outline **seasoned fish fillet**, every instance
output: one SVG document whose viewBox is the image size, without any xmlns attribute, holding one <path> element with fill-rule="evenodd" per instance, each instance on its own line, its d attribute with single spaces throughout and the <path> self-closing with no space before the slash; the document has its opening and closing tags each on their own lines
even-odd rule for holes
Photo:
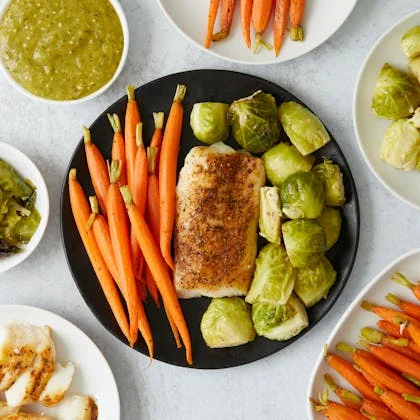
<svg viewBox="0 0 420 420">
<path fill-rule="evenodd" d="M 96 420 L 98 416 L 98 410 L 96 404 L 92 398 L 88 396 L 74 395 L 64 398 L 64 399 L 59 406 L 57 420 Z"/>
<path fill-rule="evenodd" d="M 59 363 L 55 364 L 55 370 L 44 389 L 39 399 L 40 403 L 46 406 L 52 406 L 57 404 L 62 400 L 70 385 L 74 374 L 75 368 L 72 363 L 69 362 L 64 366 Z"/>
<path fill-rule="evenodd" d="M 259 206 L 260 188 L 265 184 L 265 174 L 262 160 L 252 156 L 245 152 L 238 152 L 221 142 L 208 147 L 204 146 L 194 147 L 188 154 L 180 174 L 177 189 L 177 210 L 175 228 L 175 268 L 174 279 L 178 296 L 182 298 L 191 298 L 201 296 L 217 297 L 246 295 L 253 275 L 257 246 L 257 227 L 259 215 Z"/>
</svg>

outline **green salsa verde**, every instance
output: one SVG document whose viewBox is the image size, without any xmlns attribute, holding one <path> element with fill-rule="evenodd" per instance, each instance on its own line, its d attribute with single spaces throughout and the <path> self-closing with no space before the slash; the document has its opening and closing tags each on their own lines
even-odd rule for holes
<svg viewBox="0 0 420 420">
<path fill-rule="evenodd" d="M 84 97 L 96 91 L 103 86 L 112 78 L 120 63 L 124 43 L 122 27 L 118 15 L 109 0 L 12 0 L 0 22 L 0 58 L 14 80 L 30 92 L 41 97 L 54 100 L 72 100 Z"/>
</svg>

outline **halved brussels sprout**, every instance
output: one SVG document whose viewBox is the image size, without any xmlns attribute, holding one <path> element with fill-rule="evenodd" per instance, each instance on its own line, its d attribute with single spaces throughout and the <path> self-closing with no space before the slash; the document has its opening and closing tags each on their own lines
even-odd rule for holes
<svg viewBox="0 0 420 420">
<path fill-rule="evenodd" d="M 324 254 L 326 247 L 326 237 L 322 226 L 314 220 L 302 219 L 292 220 L 282 224 L 282 230 L 285 247 L 291 263 L 296 268 L 307 267 L 317 263 Z"/>
<path fill-rule="evenodd" d="M 190 125 L 196 138 L 200 141 L 207 144 L 212 144 L 226 140 L 229 134 L 229 129 L 227 121 L 227 113 L 230 105 L 224 103 L 208 102 L 203 103 L 195 103 L 190 116 Z"/>
<path fill-rule="evenodd" d="M 305 107 L 295 102 L 284 102 L 279 106 L 278 113 L 280 121 L 286 133 L 291 141 L 301 154 L 305 156 L 321 148 L 331 140 L 327 130 L 317 116 L 316 116 Z"/>
<path fill-rule="evenodd" d="M 252 153 L 262 153 L 266 151 L 276 144 L 279 140 L 281 128 L 277 116 L 277 112 L 276 103 L 274 97 L 259 90 L 251 96 L 234 101 L 229 108 L 228 116 L 228 120 L 232 128 L 233 135 L 238 144 L 246 150 Z"/>
<path fill-rule="evenodd" d="M 415 26 L 406 32 L 403 36 L 400 43 L 403 50 L 406 56 L 410 59 L 420 55 L 420 26 Z"/>
<path fill-rule="evenodd" d="M 374 113 L 379 117 L 395 120 L 405 117 L 410 116 L 420 104 L 420 86 L 414 76 L 399 70 L 393 67 L 389 64 L 385 63 L 380 72 L 377 79 L 374 94 L 372 100 L 372 108 Z"/>
<path fill-rule="evenodd" d="M 420 83 L 420 55 L 419 57 L 409 60 L 409 69 L 413 76 L 417 79 L 418 83 Z"/>
<path fill-rule="evenodd" d="M 304 306 L 300 300 L 292 293 L 286 305 L 275 305 L 267 303 L 256 303 L 252 305 L 252 318 L 256 332 L 259 336 L 263 336 L 271 340 L 283 341 L 291 338 L 295 336 L 308 326 L 308 317 Z"/>
<path fill-rule="evenodd" d="M 267 244 L 260 252 L 256 260 L 256 267 L 251 285 L 245 300 L 249 303 L 262 302 L 273 304 L 285 304 L 288 300 L 293 290 L 295 281 L 296 271 L 291 264 L 284 247 L 272 244 Z"/>
<path fill-rule="evenodd" d="M 319 178 L 311 172 L 297 172 L 289 176 L 283 183 L 280 190 L 283 213 L 290 219 L 306 218 L 311 219 L 317 218 L 321 213 L 325 203 L 324 192 L 323 186 Z"/>
<path fill-rule="evenodd" d="M 262 187 L 260 190 L 260 212 L 259 223 L 260 235 L 265 238 L 270 242 L 276 244 L 280 244 L 281 240 L 281 216 L 282 218 L 281 204 L 279 191 L 277 187 Z"/>
<path fill-rule="evenodd" d="M 326 298 L 330 289 L 335 282 L 337 273 L 328 259 L 324 255 L 319 261 L 319 262 L 309 267 L 297 269 L 297 277 L 294 289 L 295 292 L 307 308 L 313 306 L 323 298 Z"/>
<path fill-rule="evenodd" d="M 342 174 L 339 166 L 328 159 L 324 158 L 324 162 L 314 166 L 312 172 L 319 177 L 324 187 L 325 203 L 328 206 L 340 206 L 344 205 L 345 201 L 345 194 Z"/>
<path fill-rule="evenodd" d="M 380 151 L 380 158 L 393 167 L 407 171 L 414 169 L 420 154 L 420 133 L 413 123 L 407 119 L 399 119 L 399 120 L 392 122 L 386 130 L 384 136 Z"/>
<path fill-rule="evenodd" d="M 226 297 L 224 298 L 214 298 L 203 315 L 200 326 L 203 338 L 207 345 L 212 348 L 232 347 L 244 344 L 255 340 L 255 332 L 249 307 L 242 298 L 236 297 Z"/>
<path fill-rule="evenodd" d="M 342 219 L 341 218 L 341 213 L 339 209 L 330 207 L 325 207 L 320 216 L 316 220 L 322 227 L 324 231 L 326 238 L 326 250 L 329 250 L 337 241 L 340 235 Z"/>
<path fill-rule="evenodd" d="M 309 172 L 311 169 L 316 158 L 313 155 L 303 156 L 294 145 L 286 143 L 280 143 L 269 150 L 262 156 L 268 180 L 274 185 L 280 187 L 282 182 L 290 175 L 297 172 Z"/>
<path fill-rule="evenodd" d="M 417 108 L 414 114 L 409 120 L 416 128 L 420 129 L 420 107 L 418 108 Z"/>
</svg>

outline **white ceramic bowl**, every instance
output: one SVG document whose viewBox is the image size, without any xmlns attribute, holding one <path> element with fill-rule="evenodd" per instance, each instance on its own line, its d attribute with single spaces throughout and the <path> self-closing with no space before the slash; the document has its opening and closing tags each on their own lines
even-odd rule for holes
<svg viewBox="0 0 420 420">
<path fill-rule="evenodd" d="M 96 91 L 82 98 L 70 100 L 57 100 L 47 99 L 33 94 L 16 82 L 7 70 L 0 59 L 0 67 L 9 83 L 17 89 L 17 90 L 30 98 L 37 100 L 43 103 L 52 104 L 78 104 L 94 98 L 106 91 L 118 77 L 124 66 L 127 58 L 129 45 L 129 32 L 127 20 L 123 10 L 118 0 L 109 0 L 116 12 L 121 23 L 123 34 L 124 42 L 122 54 L 120 62 L 113 76 L 106 84 Z M 5 0 L 3 5 L 1 0 L 0 1 L 0 21 L 9 4 L 14 0 Z"/>
<path fill-rule="evenodd" d="M 19 253 L 8 256 L 0 257 L 0 272 L 4 272 L 14 267 L 26 259 L 35 249 L 41 240 L 47 225 L 49 214 L 49 198 L 47 188 L 44 179 L 36 166 L 28 157 L 18 150 L 6 143 L 0 142 L 0 158 L 9 163 L 24 179 L 28 179 L 37 187 L 37 197 L 35 205 L 41 217 L 40 223 L 35 233 L 28 244 L 23 246 Z"/>
</svg>

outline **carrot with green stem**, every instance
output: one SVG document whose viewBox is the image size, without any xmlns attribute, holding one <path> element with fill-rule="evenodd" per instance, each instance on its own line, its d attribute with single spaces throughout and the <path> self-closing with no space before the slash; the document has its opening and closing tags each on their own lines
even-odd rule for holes
<svg viewBox="0 0 420 420">
<path fill-rule="evenodd" d="M 127 179 L 129 187 L 133 191 L 135 172 L 135 162 L 137 149 L 136 140 L 136 130 L 137 124 L 141 122 L 141 118 L 139 108 L 135 96 L 134 85 L 128 85 L 126 89 L 128 98 L 125 117 L 125 151 L 127 170 Z"/>
<path fill-rule="evenodd" d="M 333 420 L 366 420 L 366 417 L 359 412 L 344 405 L 331 401 L 332 400 L 322 401 L 321 404 L 319 404 L 313 401 L 314 410 L 323 414 L 327 418 Z"/>
<path fill-rule="evenodd" d="M 330 389 L 334 392 L 344 405 L 351 408 L 359 411 L 362 404 L 362 398 L 361 398 L 352 392 L 348 390 L 338 387 L 329 373 L 324 375 L 324 380 Z"/>
<path fill-rule="evenodd" d="M 290 4 L 290 0 L 275 0 L 274 17 L 274 23 L 273 27 L 274 39 L 274 51 L 276 56 L 278 56 L 281 49 L 287 28 L 287 23 Z"/>
<path fill-rule="evenodd" d="M 385 320 L 394 323 L 395 318 L 405 319 L 416 325 L 420 327 L 420 321 L 400 311 L 378 305 L 373 304 L 367 301 L 362 301 L 361 307 L 366 310 L 374 313 Z"/>
<path fill-rule="evenodd" d="M 390 293 L 386 294 L 386 299 L 391 303 L 398 306 L 400 309 L 408 315 L 411 316 L 420 321 L 420 306 L 410 302 L 401 299 L 395 295 Z"/>
<path fill-rule="evenodd" d="M 268 25 L 271 16 L 274 3 L 274 0 L 253 0 L 252 9 L 252 14 L 251 16 L 252 24 L 256 32 L 256 43 L 254 49 L 254 54 L 259 50 L 261 46 L 265 47 L 267 49 L 272 49 L 272 46 L 263 40 L 263 35 Z"/>
<path fill-rule="evenodd" d="M 76 169 L 71 169 L 69 173 L 69 194 L 71 207 L 75 222 L 90 261 L 114 316 L 121 330 L 128 340 L 131 342 L 131 336 L 128 321 L 116 286 L 99 249 L 93 233 L 88 227 L 88 222 L 90 215 L 90 211 L 88 203 L 81 186 L 76 177 Z"/>
<path fill-rule="evenodd" d="M 173 283 L 169 275 L 167 267 L 150 230 L 143 216 L 133 201 L 129 188 L 126 186 L 121 188 L 121 191 L 133 229 L 148 266 L 149 267 L 163 300 L 166 309 L 171 316 L 180 334 L 186 350 L 186 359 L 189 364 L 192 364 L 192 353 L 191 340 L 187 325 L 179 303 Z"/>
<path fill-rule="evenodd" d="M 236 4 L 236 0 L 221 0 L 221 30 L 213 35 L 213 41 L 220 41 L 224 39 L 229 35 L 231 27 Z"/>
<path fill-rule="evenodd" d="M 159 167 L 160 155 L 162 144 L 163 134 L 164 116 L 164 112 L 153 113 L 154 127 L 154 132 L 150 143 L 150 147 L 154 147 L 157 148 L 156 156 L 155 161 L 155 171 L 157 175 L 159 172 Z"/>
<path fill-rule="evenodd" d="M 108 171 L 106 163 L 101 153 L 97 147 L 92 141 L 90 131 L 87 127 L 83 127 L 84 141 L 85 150 L 88 167 L 93 187 L 102 211 L 106 216 L 106 195 L 110 184 Z"/>
<path fill-rule="evenodd" d="M 380 319 L 382 320 L 377 321 L 376 325 L 382 330 L 386 332 L 390 335 L 396 337 L 410 338 L 410 336 L 406 330 L 402 327 L 391 322 L 384 320 Z"/>
<path fill-rule="evenodd" d="M 417 299 L 420 300 L 420 283 L 415 284 L 410 282 L 402 273 L 398 272 L 392 276 L 391 280 L 405 287 L 408 287 L 412 292 Z"/>
<path fill-rule="evenodd" d="M 404 420 L 420 420 L 420 410 L 417 406 L 410 402 L 405 400 L 399 393 L 394 392 L 391 390 L 386 388 L 382 389 L 377 387 L 375 390 L 378 394 L 384 403 L 391 411 Z"/>
<path fill-rule="evenodd" d="M 163 257 L 170 268 L 174 270 L 174 264 L 171 253 L 172 236 L 175 218 L 176 202 L 176 185 L 178 156 L 179 152 L 184 111 L 182 103 L 186 93 L 186 85 L 179 84 L 177 86 L 174 98 L 167 121 L 163 137 L 160 162 L 159 167 L 159 183 L 160 205 L 160 246 Z"/>
<path fill-rule="evenodd" d="M 125 151 L 125 143 L 118 114 L 114 113 L 115 114 L 107 114 L 109 120 L 112 127 L 114 131 L 114 135 L 113 139 L 111 156 L 112 160 L 119 161 L 121 162 L 121 175 L 119 181 L 119 185 L 125 185 L 127 182 L 127 175 Z"/>
<path fill-rule="evenodd" d="M 210 0 L 208 15 L 207 27 L 207 31 L 204 45 L 206 49 L 207 48 L 210 48 L 213 37 L 214 26 L 215 24 L 220 3 L 220 0 Z"/>
<path fill-rule="evenodd" d="M 252 8 L 253 0 L 240 0 L 240 14 L 241 26 L 243 38 L 248 48 L 251 48 L 251 44 L 250 31 L 251 22 Z"/>
<path fill-rule="evenodd" d="M 306 4 L 306 0 L 291 0 L 290 11 L 289 15 L 290 15 L 291 28 L 290 31 L 290 38 L 294 41 L 303 41 L 304 37 L 304 32 L 302 27 L 302 23 Z"/>
<path fill-rule="evenodd" d="M 99 213 L 98 202 L 96 197 L 89 197 L 91 209 L 91 214 L 88 221 L 88 228 L 92 230 L 99 249 L 110 272 L 117 284 L 126 301 L 128 300 L 123 279 L 121 277 L 116 265 L 109 228 L 108 224 L 104 216 Z M 150 358 L 153 359 L 154 353 L 154 345 L 151 331 L 143 305 L 140 301 L 139 304 L 139 324 L 138 326 L 148 348 Z"/>
<path fill-rule="evenodd" d="M 130 245 L 129 227 L 124 203 L 117 184 L 120 175 L 121 167 L 120 162 L 112 161 L 110 168 L 110 179 L 111 183 L 108 192 L 106 202 L 107 206 L 108 220 L 112 247 L 117 268 L 124 283 L 123 287 L 126 292 L 126 301 L 130 319 L 131 347 L 137 341 L 138 331 L 139 309 L 139 300 L 137 291 L 133 261 Z"/>
</svg>

